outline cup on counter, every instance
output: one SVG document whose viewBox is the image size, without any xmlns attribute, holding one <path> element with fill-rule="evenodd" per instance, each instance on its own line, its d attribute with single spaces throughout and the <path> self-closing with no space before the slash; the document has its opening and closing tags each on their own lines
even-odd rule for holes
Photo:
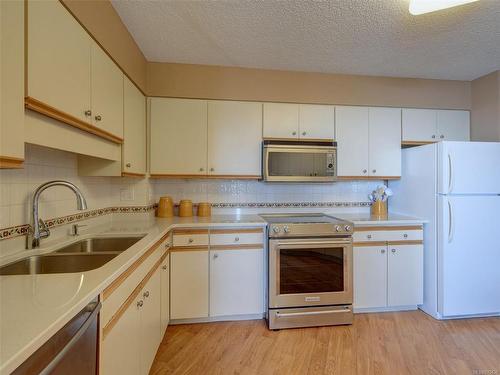
<svg viewBox="0 0 500 375">
<path fill-rule="evenodd" d="M 157 212 L 157 216 L 163 218 L 170 217 L 174 216 L 174 207 L 172 198 L 169 196 L 164 196 L 159 198 L 159 200 Z"/>
<path fill-rule="evenodd" d="M 193 205 L 191 200 L 181 200 L 179 204 L 179 216 L 182 217 L 192 217 L 193 215 Z"/>
<path fill-rule="evenodd" d="M 207 217 L 211 216 L 211 204 L 207 202 L 199 202 L 197 208 L 197 216 L 202 217 Z"/>
</svg>

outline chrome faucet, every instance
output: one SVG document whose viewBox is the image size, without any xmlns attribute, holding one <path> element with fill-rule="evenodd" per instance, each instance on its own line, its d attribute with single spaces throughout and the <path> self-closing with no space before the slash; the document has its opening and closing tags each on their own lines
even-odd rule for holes
<svg viewBox="0 0 500 375">
<path fill-rule="evenodd" d="M 64 186 L 69 188 L 75 193 L 77 200 L 77 210 L 83 210 L 87 209 L 87 204 L 85 199 L 79 188 L 71 182 L 60 180 L 56 180 L 54 181 L 50 181 L 39 186 L 35 191 L 33 196 L 32 217 L 32 227 L 27 236 L 26 248 L 30 249 L 39 247 L 41 238 L 42 239 L 49 237 L 50 231 L 45 224 L 43 220 L 39 218 L 39 199 L 42 192 L 48 188 L 55 186 Z"/>
</svg>

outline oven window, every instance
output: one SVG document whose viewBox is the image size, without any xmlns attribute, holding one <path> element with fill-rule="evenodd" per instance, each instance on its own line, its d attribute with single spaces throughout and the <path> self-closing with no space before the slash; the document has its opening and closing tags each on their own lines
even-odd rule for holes
<svg viewBox="0 0 500 375">
<path fill-rule="evenodd" d="M 298 153 L 294 152 L 269 152 L 268 172 L 270 176 L 308 176 L 306 177 L 316 176 L 323 177 L 333 175 L 333 165 L 331 160 L 329 160 L 326 153 L 310 153 L 302 152 Z M 327 167 L 331 164 L 331 168 Z"/>
<path fill-rule="evenodd" d="M 279 289 L 280 294 L 318 293 L 329 292 L 340 292 L 344 291 L 344 249 L 340 247 L 338 248 L 312 249 L 281 249 L 279 259 L 279 270 L 280 274 Z"/>
</svg>

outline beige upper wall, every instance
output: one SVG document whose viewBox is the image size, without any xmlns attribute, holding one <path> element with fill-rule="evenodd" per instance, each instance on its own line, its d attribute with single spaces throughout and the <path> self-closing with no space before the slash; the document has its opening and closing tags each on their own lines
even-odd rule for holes
<svg viewBox="0 0 500 375">
<path fill-rule="evenodd" d="M 471 117 L 471 139 L 478 141 L 500 141 L 500 71 L 497 71 L 472 81 L 471 88 L 471 104 L 472 108 Z"/>
<path fill-rule="evenodd" d="M 268 101 L 360 105 L 461 109 L 470 109 L 470 82 L 462 81 L 435 80 L 362 76 L 284 71 L 213 66 L 167 63 L 148 63 L 147 86 L 148 95 L 155 96 L 197 98 Z"/>
<path fill-rule="evenodd" d="M 135 84 L 144 92 L 146 92 L 146 81 L 147 61 L 115 10 L 108 0 L 60 0 L 69 10 L 110 55 Z"/>
</svg>

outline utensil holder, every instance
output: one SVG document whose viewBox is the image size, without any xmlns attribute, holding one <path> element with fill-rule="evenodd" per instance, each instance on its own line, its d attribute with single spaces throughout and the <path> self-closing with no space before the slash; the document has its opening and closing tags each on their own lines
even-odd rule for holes
<svg viewBox="0 0 500 375">
<path fill-rule="evenodd" d="M 388 214 L 388 210 L 387 201 L 376 201 L 372 203 L 371 208 L 371 214 L 372 216 L 382 218 L 387 217 Z"/>
</svg>

